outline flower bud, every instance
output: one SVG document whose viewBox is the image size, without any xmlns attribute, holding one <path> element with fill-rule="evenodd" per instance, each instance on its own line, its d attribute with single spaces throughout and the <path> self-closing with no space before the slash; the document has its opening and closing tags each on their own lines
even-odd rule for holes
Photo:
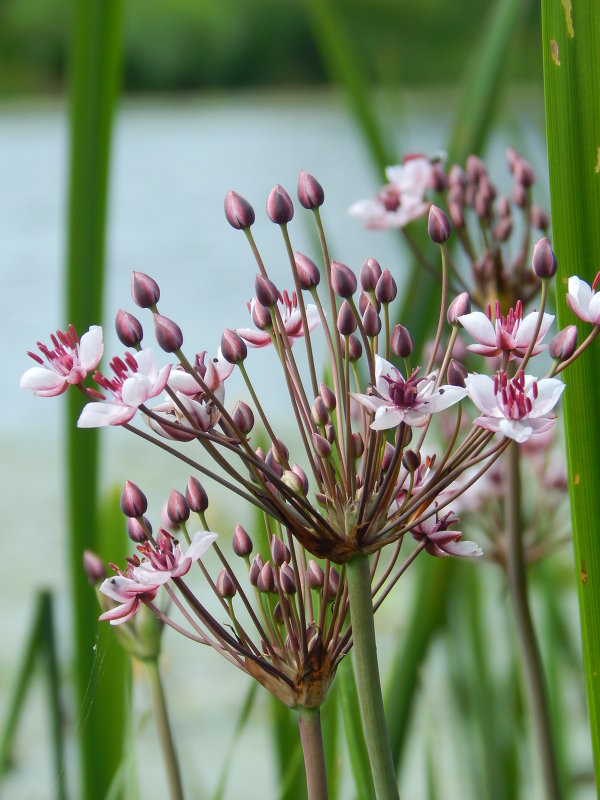
<svg viewBox="0 0 600 800">
<path fill-rule="evenodd" d="M 429 210 L 428 223 L 428 233 L 431 240 L 437 244 L 441 244 L 445 242 L 449 239 L 451 231 L 450 221 L 446 215 L 439 207 L 432 205 Z"/>
<path fill-rule="evenodd" d="M 284 624 L 284 610 L 286 616 L 289 617 L 290 613 L 290 605 L 288 600 L 284 597 L 283 599 L 282 597 L 283 603 L 279 600 L 276 604 L 273 610 L 273 616 L 276 622 L 281 625 Z"/>
<path fill-rule="evenodd" d="M 258 578 L 264 565 L 263 559 L 260 554 L 256 554 L 251 563 L 249 571 L 249 580 L 251 585 L 257 586 Z"/>
<path fill-rule="evenodd" d="M 362 345 L 360 341 L 357 336 L 352 335 L 348 338 L 349 350 L 349 361 L 355 361 L 359 360 L 362 354 Z M 342 357 L 346 356 L 345 355 L 344 344 L 342 341 L 342 349 L 341 347 Z"/>
<path fill-rule="evenodd" d="M 174 525 L 178 525 L 190 518 L 190 508 L 185 497 L 182 493 L 172 488 L 167 505 L 167 516 Z"/>
<path fill-rule="evenodd" d="M 351 445 L 352 443 L 352 454 L 355 460 L 359 458 L 363 454 L 364 450 L 364 443 L 361 434 L 357 432 L 352 434 Z"/>
<path fill-rule="evenodd" d="M 356 290 L 357 286 L 357 281 L 356 277 L 349 267 L 337 261 L 332 261 L 331 266 L 331 281 L 333 289 L 337 295 L 344 298 L 348 298 L 352 296 Z"/>
<path fill-rule="evenodd" d="M 333 444 L 335 437 L 335 429 L 332 423 L 328 422 L 325 426 L 325 432 L 324 430 L 325 437 L 330 444 Z"/>
<path fill-rule="evenodd" d="M 324 383 L 321 383 L 319 391 L 325 405 L 325 406 L 329 412 L 335 410 L 336 406 L 336 400 L 335 395 L 331 389 Z"/>
<path fill-rule="evenodd" d="M 156 339 L 161 349 L 168 353 L 173 353 L 180 349 L 183 343 L 183 335 L 181 330 L 175 322 L 159 314 L 154 314 L 154 329 Z"/>
<path fill-rule="evenodd" d="M 494 227 L 493 234 L 495 239 L 500 242 L 504 242 L 508 240 L 512 232 L 513 224 L 510 217 L 504 217 L 499 220 Z"/>
<path fill-rule="evenodd" d="M 506 157 L 509 168 L 511 173 L 514 173 L 517 164 L 520 159 L 520 156 L 513 146 L 508 146 L 506 153 Z"/>
<path fill-rule="evenodd" d="M 281 439 L 277 438 L 275 442 L 272 443 L 269 452 L 277 464 L 284 465 L 288 463 L 289 455 L 289 450 Z"/>
<path fill-rule="evenodd" d="M 279 293 L 274 283 L 269 279 L 264 277 L 263 275 L 257 274 L 255 280 L 255 292 L 256 298 L 260 304 L 266 308 L 268 308 L 275 305 L 279 297 Z"/>
<path fill-rule="evenodd" d="M 551 278 L 556 274 L 557 268 L 557 260 L 547 237 L 543 237 L 536 244 L 533 251 L 532 262 L 533 269 L 536 275 L 541 279 L 546 279 Z"/>
<path fill-rule="evenodd" d="M 158 284 L 150 277 L 145 273 L 133 271 L 132 275 L 131 286 L 131 293 L 134 301 L 139 307 L 146 308 L 150 308 L 154 306 L 160 298 L 160 290 Z"/>
<path fill-rule="evenodd" d="M 466 176 L 469 183 L 477 183 L 483 177 L 487 175 L 487 172 L 484 164 L 479 157 L 473 155 L 469 155 L 466 161 Z"/>
<path fill-rule="evenodd" d="M 219 573 L 216 582 L 216 587 L 217 591 L 221 597 L 229 599 L 235 596 L 236 592 L 235 584 L 226 568 L 223 568 Z"/>
<path fill-rule="evenodd" d="M 320 274 L 318 268 L 312 260 L 305 255 L 299 252 L 295 252 L 295 263 L 298 274 L 299 282 L 302 289 L 307 290 L 318 285 L 320 281 Z"/>
<path fill-rule="evenodd" d="M 306 474 L 302 468 L 298 464 L 294 463 L 292 466 L 292 472 L 297 476 L 299 480 L 301 485 L 301 489 L 302 493 L 306 494 L 308 490 L 308 479 Z"/>
<path fill-rule="evenodd" d="M 323 426 L 329 421 L 329 413 L 321 396 L 318 396 L 314 401 L 311 408 L 311 418 L 316 425 Z"/>
<path fill-rule="evenodd" d="M 321 206 L 324 201 L 324 193 L 323 189 L 317 180 L 311 175 L 303 170 L 301 170 L 298 183 L 298 199 L 303 207 L 310 210 Z"/>
<path fill-rule="evenodd" d="M 284 225 L 291 221 L 294 214 L 294 210 L 292 201 L 289 195 L 281 185 L 277 184 L 271 191 L 267 199 L 266 210 L 271 221 L 279 225 Z"/>
<path fill-rule="evenodd" d="M 87 549 L 83 551 L 83 567 L 87 578 L 91 586 L 93 586 L 101 582 L 106 576 L 106 570 L 102 561 L 98 555 L 90 550 Z"/>
<path fill-rule="evenodd" d="M 268 560 L 262 568 L 257 578 L 256 586 L 259 591 L 265 593 L 274 593 L 275 589 L 275 579 L 273 569 L 271 564 Z"/>
<path fill-rule="evenodd" d="M 450 325 L 460 325 L 458 318 L 471 312 L 471 305 L 469 296 L 467 292 L 462 292 L 449 305 L 447 313 L 447 320 Z"/>
<path fill-rule="evenodd" d="M 251 315 L 254 325 L 260 330 L 264 330 L 272 327 L 272 318 L 269 309 L 263 305 L 256 299 L 251 305 Z"/>
<path fill-rule="evenodd" d="M 236 525 L 232 539 L 232 547 L 235 554 L 240 557 L 248 557 L 252 551 L 252 547 L 253 547 L 251 539 L 245 529 L 238 523 Z"/>
<path fill-rule="evenodd" d="M 535 182 L 535 172 L 529 163 L 524 159 L 521 156 L 515 165 L 514 172 L 515 180 L 523 186 L 527 188 L 531 187 Z"/>
<path fill-rule="evenodd" d="M 420 454 L 411 449 L 406 449 L 403 454 L 402 461 L 404 468 L 408 470 L 409 473 L 413 473 L 419 468 L 421 461 Z"/>
<path fill-rule="evenodd" d="M 382 272 L 380 265 L 374 258 L 369 257 L 364 262 L 360 270 L 359 276 L 361 287 L 365 292 L 374 291 Z"/>
<path fill-rule="evenodd" d="M 273 472 L 279 477 L 281 477 L 283 473 L 283 470 L 279 462 L 276 458 L 272 447 L 270 447 L 265 459 L 265 463 L 269 468 Z"/>
<path fill-rule="evenodd" d="M 237 401 L 232 412 L 232 418 L 235 424 L 242 434 L 245 435 L 249 434 L 252 430 L 254 426 L 254 415 L 251 408 L 244 401 Z"/>
<path fill-rule="evenodd" d="M 447 369 L 447 380 L 450 385 L 465 388 L 466 384 L 465 380 L 468 374 L 467 370 L 462 363 L 454 359 L 451 359 Z"/>
<path fill-rule="evenodd" d="M 549 347 L 549 351 L 552 358 L 559 361 L 564 361 L 571 357 L 575 351 L 577 346 L 577 329 L 575 325 L 570 325 L 557 333 L 550 343 Z"/>
<path fill-rule="evenodd" d="M 235 229 L 242 230 L 251 226 L 255 220 L 255 213 L 252 207 L 247 200 L 235 192 L 230 190 L 226 193 L 224 205 L 225 215 L 230 225 Z"/>
<path fill-rule="evenodd" d="M 545 231 L 549 228 L 550 221 L 549 216 L 545 209 L 535 204 L 531 209 L 530 216 L 531 225 L 538 230 Z"/>
<path fill-rule="evenodd" d="M 274 563 L 280 568 L 285 562 L 289 562 L 291 557 L 289 549 L 285 543 L 277 537 L 273 537 L 271 544 L 271 552 Z"/>
<path fill-rule="evenodd" d="M 135 316 L 123 310 L 119 310 L 116 315 L 115 326 L 118 338 L 126 347 L 136 347 L 141 343 L 143 336 L 143 329 L 141 324 Z"/>
<path fill-rule="evenodd" d="M 339 584 L 339 574 L 335 568 L 331 565 L 329 573 L 329 584 L 328 601 L 333 601 L 338 590 Z"/>
<path fill-rule="evenodd" d="M 398 357 L 407 358 L 411 355 L 414 349 L 414 343 L 411 334 L 405 327 L 400 324 L 396 324 L 393 330 L 390 344 L 392 352 Z"/>
<path fill-rule="evenodd" d="M 430 177 L 428 181 L 428 188 L 429 188 L 438 193 L 444 191 L 448 186 L 448 179 L 445 173 L 443 165 L 439 162 L 438 162 L 431 165 L 431 170 Z"/>
<path fill-rule="evenodd" d="M 370 338 L 372 338 L 378 335 L 382 326 L 381 320 L 374 306 L 369 303 L 366 308 L 363 315 L 362 320 L 366 335 Z"/>
<path fill-rule="evenodd" d="M 450 189 L 464 189 L 467 182 L 467 178 L 463 169 L 458 164 L 454 164 L 450 169 L 448 177 L 448 181 Z"/>
<path fill-rule="evenodd" d="M 364 291 L 361 291 L 359 295 L 358 307 L 361 318 L 364 313 L 368 305 L 375 305 L 378 313 L 380 312 L 381 308 L 381 302 L 376 298 L 372 299 L 371 295 Z"/>
<path fill-rule="evenodd" d="M 390 465 L 393 458 L 395 448 L 390 442 L 386 442 L 384 449 L 384 452 L 382 457 L 381 468 L 385 473 Z"/>
<path fill-rule="evenodd" d="M 300 494 L 304 494 L 302 482 L 300 478 L 294 471 L 285 469 L 282 474 L 281 478 L 283 483 L 294 492 Z"/>
<path fill-rule="evenodd" d="M 148 505 L 146 497 L 139 487 L 129 480 L 125 483 L 120 500 L 120 506 L 124 515 L 128 517 L 140 517 L 146 512 Z"/>
<path fill-rule="evenodd" d="M 397 294 L 397 287 L 396 283 L 388 269 L 385 269 L 382 273 L 376 285 L 375 294 L 377 300 L 384 304 L 392 302 L 395 298 Z"/>
<path fill-rule="evenodd" d="M 288 563 L 284 563 L 281 567 L 279 576 L 281 588 L 284 593 L 290 595 L 296 593 L 296 581 L 294 572 Z"/>
<path fill-rule="evenodd" d="M 221 339 L 221 352 L 226 361 L 233 364 L 237 364 L 244 361 L 247 356 L 247 347 L 245 342 L 237 333 L 227 327 L 223 333 Z"/>
<path fill-rule="evenodd" d="M 311 437 L 313 446 L 318 456 L 322 458 L 327 458 L 331 455 L 332 449 L 331 444 L 324 437 L 317 433 L 313 433 Z"/>
<path fill-rule="evenodd" d="M 173 522 L 168 515 L 168 501 L 162 504 L 160 515 L 160 521 L 161 527 L 165 528 L 173 532 L 178 531 L 179 525 Z"/>
<path fill-rule="evenodd" d="M 340 334 L 345 337 L 350 336 L 355 331 L 357 324 L 353 311 L 347 300 L 344 300 L 340 307 L 337 318 L 337 326 Z"/>
<path fill-rule="evenodd" d="M 126 531 L 129 538 L 134 542 L 138 543 L 146 541 L 148 537 L 148 533 L 152 533 L 152 527 L 148 519 L 144 516 L 142 516 L 141 522 L 134 517 L 128 517 L 126 521 Z"/>
<path fill-rule="evenodd" d="M 308 584 L 311 589 L 320 589 L 323 587 L 324 579 L 324 572 L 320 565 L 315 561 L 311 559 L 308 563 L 306 574 Z"/>
<path fill-rule="evenodd" d="M 186 489 L 186 501 L 191 511 L 202 513 L 208 508 L 209 502 L 207 494 L 200 481 L 193 476 L 189 477 Z"/>
<path fill-rule="evenodd" d="M 499 217 L 504 219 L 510 217 L 511 213 L 510 203 L 509 199 L 506 195 L 502 195 L 499 199 L 497 205 L 497 212 Z"/>
<path fill-rule="evenodd" d="M 517 207 L 522 208 L 526 206 L 528 198 L 528 194 L 526 189 L 523 185 L 519 183 L 515 183 L 513 186 L 512 193 L 513 202 Z"/>
<path fill-rule="evenodd" d="M 452 223 L 456 229 L 460 229 L 464 228 L 465 224 L 464 211 L 463 205 L 457 202 L 449 202 L 448 207 L 450 216 Z"/>
</svg>

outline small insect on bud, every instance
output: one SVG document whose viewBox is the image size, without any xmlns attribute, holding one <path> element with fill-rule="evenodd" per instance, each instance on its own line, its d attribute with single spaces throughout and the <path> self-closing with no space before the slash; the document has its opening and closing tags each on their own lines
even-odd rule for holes
<svg viewBox="0 0 600 800">
<path fill-rule="evenodd" d="M 377 285 L 378 280 L 382 274 L 381 268 L 378 262 L 374 258 L 370 257 L 365 260 L 360 270 L 359 277 L 362 290 L 366 292 L 374 291 Z"/>
<path fill-rule="evenodd" d="M 229 599 L 235 596 L 236 592 L 235 584 L 226 568 L 223 568 L 217 577 L 216 584 L 216 588 L 218 593 L 221 597 Z"/>
<path fill-rule="evenodd" d="M 167 505 L 167 513 L 168 517 L 173 524 L 178 525 L 190 518 L 190 508 L 184 495 L 180 492 L 172 488 Z"/>
<path fill-rule="evenodd" d="M 160 298 L 160 290 L 158 284 L 151 277 L 144 273 L 135 271 L 132 273 L 131 288 L 132 297 L 137 306 L 144 308 L 150 308 L 154 306 Z"/>
<path fill-rule="evenodd" d="M 234 229 L 241 230 L 248 228 L 255 222 L 255 213 L 249 202 L 241 196 L 235 192 L 230 190 L 226 193 L 224 205 L 225 215 L 229 223 Z"/>
<path fill-rule="evenodd" d="M 388 269 L 385 269 L 382 273 L 377 283 L 375 290 L 376 299 L 383 304 L 391 303 L 395 298 L 397 294 L 397 287 L 396 283 Z"/>
<path fill-rule="evenodd" d="M 550 223 L 549 216 L 545 209 L 537 205 L 531 207 L 530 216 L 531 225 L 535 228 L 544 232 L 548 229 Z"/>
<path fill-rule="evenodd" d="M 404 451 L 402 459 L 402 463 L 405 469 L 406 469 L 411 473 L 415 472 L 419 468 L 421 461 L 420 454 L 411 449 L 408 449 Z"/>
<path fill-rule="evenodd" d="M 143 329 L 141 324 L 135 316 L 123 310 L 119 310 L 116 315 L 115 326 L 118 338 L 126 347 L 136 347 L 141 343 L 143 336 Z"/>
<path fill-rule="evenodd" d="M 547 237 L 543 237 L 536 244 L 533 251 L 532 260 L 532 266 L 535 273 L 541 280 L 552 278 L 556 274 L 557 268 L 557 260 Z"/>
<path fill-rule="evenodd" d="M 265 593 L 273 593 L 275 590 L 275 579 L 272 565 L 268 560 L 262 568 L 257 578 L 256 586 L 259 591 Z"/>
<path fill-rule="evenodd" d="M 320 565 L 315 561 L 311 559 L 308 564 L 306 574 L 308 584 L 311 589 L 322 589 L 324 582 L 324 572 Z"/>
<path fill-rule="evenodd" d="M 106 569 L 101 559 L 97 554 L 90 550 L 86 549 L 83 553 L 83 567 L 87 578 L 91 586 L 93 586 L 101 582 L 106 576 Z"/>
<path fill-rule="evenodd" d="M 152 534 L 152 527 L 148 519 L 144 516 L 142 516 L 141 521 L 133 517 L 128 517 L 126 523 L 126 531 L 129 538 L 134 542 L 138 543 L 146 541 L 148 537 L 148 534 Z"/>
<path fill-rule="evenodd" d="M 240 557 L 248 557 L 252 551 L 253 544 L 251 539 L 245 529 L 238 523 L 236 525 L 232 539 L 232 547 L 235 554 Z"/>
<path fill-rule="evenodd" d="M 250 407 L 244 401 L 237 401 L 232 412 L 232 418 L 235 424 L 243 435 L 249 434 L 252 430 L 254 426 L 254 415 Z"/>
<path fill-rule="evenodd" d="M 447 371 L 447 375 L 448 383 L 453 386 L 465 388 L 466 384 L 466 378 L 468 373 L 464 365 L 455 359 L 451 359 Z"/>
<path fill-rule="evenodd" d="M 183 343 L 183 335 L 181 330 L 175 322 L 159 314 L 154 314 L 154 329 L 157 342 L 162 350 L 168 353 L 173 353 L 180 349 Z"/>
<path fill-rule="evenodd" d="M 449 305 L 447 313 L 448 324 L 460 326 L 459 317 L 471 313 L 471 305 L 469 296 L 467 292 L 462 292 Z"/>
<path fill-rule="evenodd" d="M 279 293 L 274 283 L 269 279 L 264 277 L 263 275 L 257 274 L 255 280 L 255 292 L 256 298 L 260 304 L 266 308 L 274 306 L 279 298 Z"/>
<path fill-rule="evenodd" d="M 186 501 L 191 511 L 203 513 L 208 507 L 209 503 L 208 496 L 200 481 L 193 476 L 189 477 L 186 489 Z"/>
<path fill-rule="evenodd" d="M 313 433 L 311 437 L 313 446 L 317 454 L 321 458 L 327 458 L 331 455 L 332 451 L 331 445 L 326 438 L 317 433 Z"/>
<path fill-rule="evenodd" d="M 356 330 L 357 324 L 353 311 L 347 300 L 344 300 L 338 312 L 337 323 L 338 330 L 341 335 L 345 337 L 349 336 Z"/>
<path fill-rule="evenodd" d="M 302 206 L 309 210 L 319 207 L 324 203 L 324 192 L 319 182 L 311 175 L 303 170 L 301 170 L 298 183 L 298 198 Z"/>
<path fill-rule="evenodd" d="M 284 563 L 281 567 L 279 576 L 281 588 L 284 593 L 290 595 L 296 593 L 296 582 L 293 570 L 288 563 Z"/>
<path fill-rule="evenodd" d="M 128 480 L 125 484 L 120 499 L 120 506 L 124 515 L 128 517 L 140 517 L 146 512 L 148 505 L 146 496 L 136 484 Z"/>
<path fill-rule="evenodd" d="M 549 351 L 552 358 L 559 361 L 564 361 L 571 357 L 575 351 L 577 346 L 577 329 L 575 325 L 570 325 L 557 333 L 550 343 L 549 347 Z"/>
<path fill-rule="evenodd" d="M 221 351 L 223 356 L 226 361 L 232 364 L 237 364 L 244 361 L 247 356 L 247 347 L 245 342 L 237 333 L 227 327 L 223 333 L 221 339 Z"/>
<path fill-rule="evenodd" d="M 410 333 L 405 327 L 398 323 L 393 329 L 390 344 L 392 352 L 397 356 L 403 358 L 408 358 L 412 353 L 414 349 L 414 342 Z"/>
<path fill-rule="evenodd" d="M 249 571 L 249 580 L 251 585 L 257 586 L 258 578 L 263 568 L 264 564 L 263 560 L 260 554 L 256 554 L 251 563 Z"/>
<path fill-rule="evenodd" d="M 337 261 L 332 261 L 331 266 L 331 282 L 335 293 L 339 296 L 345 298 L 351 297 L 357 289 L 357 279 L 351 269 L 342 263 Z"/>
<path fill-rule="evenodd" d="M 382 326 L 381 320 L 374 306 L 369 303 L 365 309 L 362 319 L 363 326 L 366 334 L 370 339 L 378 335 Z"/>
<path fill-rule="evenodd" d="M 294 210 L 292 201 L 289 195 L 281 185 L 277 184 L 271 191 L 268 197 L 266 207 L 267 214 L 273 223 L 280 225 L 284 225 L 291 221 L 294 214 Z"/>
<path fill-rule="evenodd" d="M 441 244 L 445 242 L 449 239 L 451 231 L 451 225 L 447 216 L 439 207 L 432 205 L 429 210 L 428 223 L 428 233 L 431 240 L 437 244 Z"/>
<path fill-rule="evenodd" d="M 271 544 L 271 552 L 274 563 L 280 568 L 285 562 L 289 562 L 291 557 L 289 548 L 287 546 L 282 540 L 277 537 L 273 537 Z"/>
<path fill-rule="evenodd" d="M 300 252 L 295 252 L 295 263 L 301 289 L 308 290 L 318 285 L 320 281 L 320 274 L 318 268 L 312 260 Z"/>
<path fill-rule="evenodd" d="M 329 412 L 333 411 L 336 407 L 336 400 L 335 395 L 331 389 L 324 383 L 321 383 L 319 388 L 320 394 L 326 407 Z"/>
</svg>

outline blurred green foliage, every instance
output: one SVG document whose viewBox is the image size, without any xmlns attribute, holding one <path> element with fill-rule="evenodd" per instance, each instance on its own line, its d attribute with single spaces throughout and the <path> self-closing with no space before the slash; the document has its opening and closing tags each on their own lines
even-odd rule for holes
<svg viewBox="0 0 600 800">
<path fill-rule="evenodd" d="M 124 86 L 127 91 L 156 92 L 243 87 L 250 86 L 312 85 L 326 82 L 326 69 L 314 43 L 303 0 L 231 0 L 220 4 L 203 0 L 128 0 L 124 5 Z M 352 39 L 361 43 L 361 67 L 367 80 L 385 84 L 449 84 L 459 79 L 490 6 L 477 0 L 430 0 L 426 3 L 415 3 L 408 0 L 337 0 L 336 6 Z M 72 19 L 71 0 L 0 0 L 0 95 L 61 91 L 64 84 L 67 64 L 66 48 Z M 539 77 L 540 51 L 539 14 L 534 4 L 519 29 L 507 78 L 532 79 Z"/>
</svg>

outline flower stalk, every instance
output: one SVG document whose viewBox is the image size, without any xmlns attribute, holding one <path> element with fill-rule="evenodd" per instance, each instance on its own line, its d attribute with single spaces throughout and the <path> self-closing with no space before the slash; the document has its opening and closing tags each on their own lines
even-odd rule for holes
<svg viewBox="0 0 600 800">
<path fill-rule="evenodd" d="M 298 708 L 298 714 L 299 730 L 304 758 L 308 795 L 308 800 L 327 800 L 328 795 L 326 769 L 319 709 Z"/>
</svg>

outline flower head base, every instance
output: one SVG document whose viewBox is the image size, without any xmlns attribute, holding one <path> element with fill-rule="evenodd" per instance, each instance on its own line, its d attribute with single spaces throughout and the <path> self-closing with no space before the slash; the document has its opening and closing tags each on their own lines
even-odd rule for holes
<svg viewBox="0 0 600 800">
<path fill-rule="evenodd" d="M 520 301 L 505 316 L 501 315 L 499 301 L 495 306 L 494 323 L 489 303 L 487 309 L 487 315 L 477 311 L 457 317 L 458 320 L 472 337 L 477 340 L 477 344 L 467 345 L 470 351 L 489 357 L 499 356 L 506 353 L 511 360 L 517 357 L 523 357 L 527 351 L 538 326 L 539 312 L 533 311 L 523 318 L 523 307 Z M 536 355 L 543 351 L 547 346 L 539 344 L 549 329 L 554 319 L 553 315 L 544 313 L 533 350 L 530 355 Z"/>
<path fill-rule="evenodd" d="M 93 325 L 79 340 L 72 324 L 67 331 L 57 331 L 51 338 L 54 349 L 49 348 L 41 342 L 36 343 L 48 365 L 44 367 L 44 359 L 32 352 L 28 353 L 39 365 L 26 371 L 20 381 L 20 388 L 32 390 L 37 396 L 47 397 L 59 395 L 66 391 L 69 386 L 82 383 L 90 372 L 96 369 L 102 357 L 104 349 L 102 327 Z"/>
</svg>

